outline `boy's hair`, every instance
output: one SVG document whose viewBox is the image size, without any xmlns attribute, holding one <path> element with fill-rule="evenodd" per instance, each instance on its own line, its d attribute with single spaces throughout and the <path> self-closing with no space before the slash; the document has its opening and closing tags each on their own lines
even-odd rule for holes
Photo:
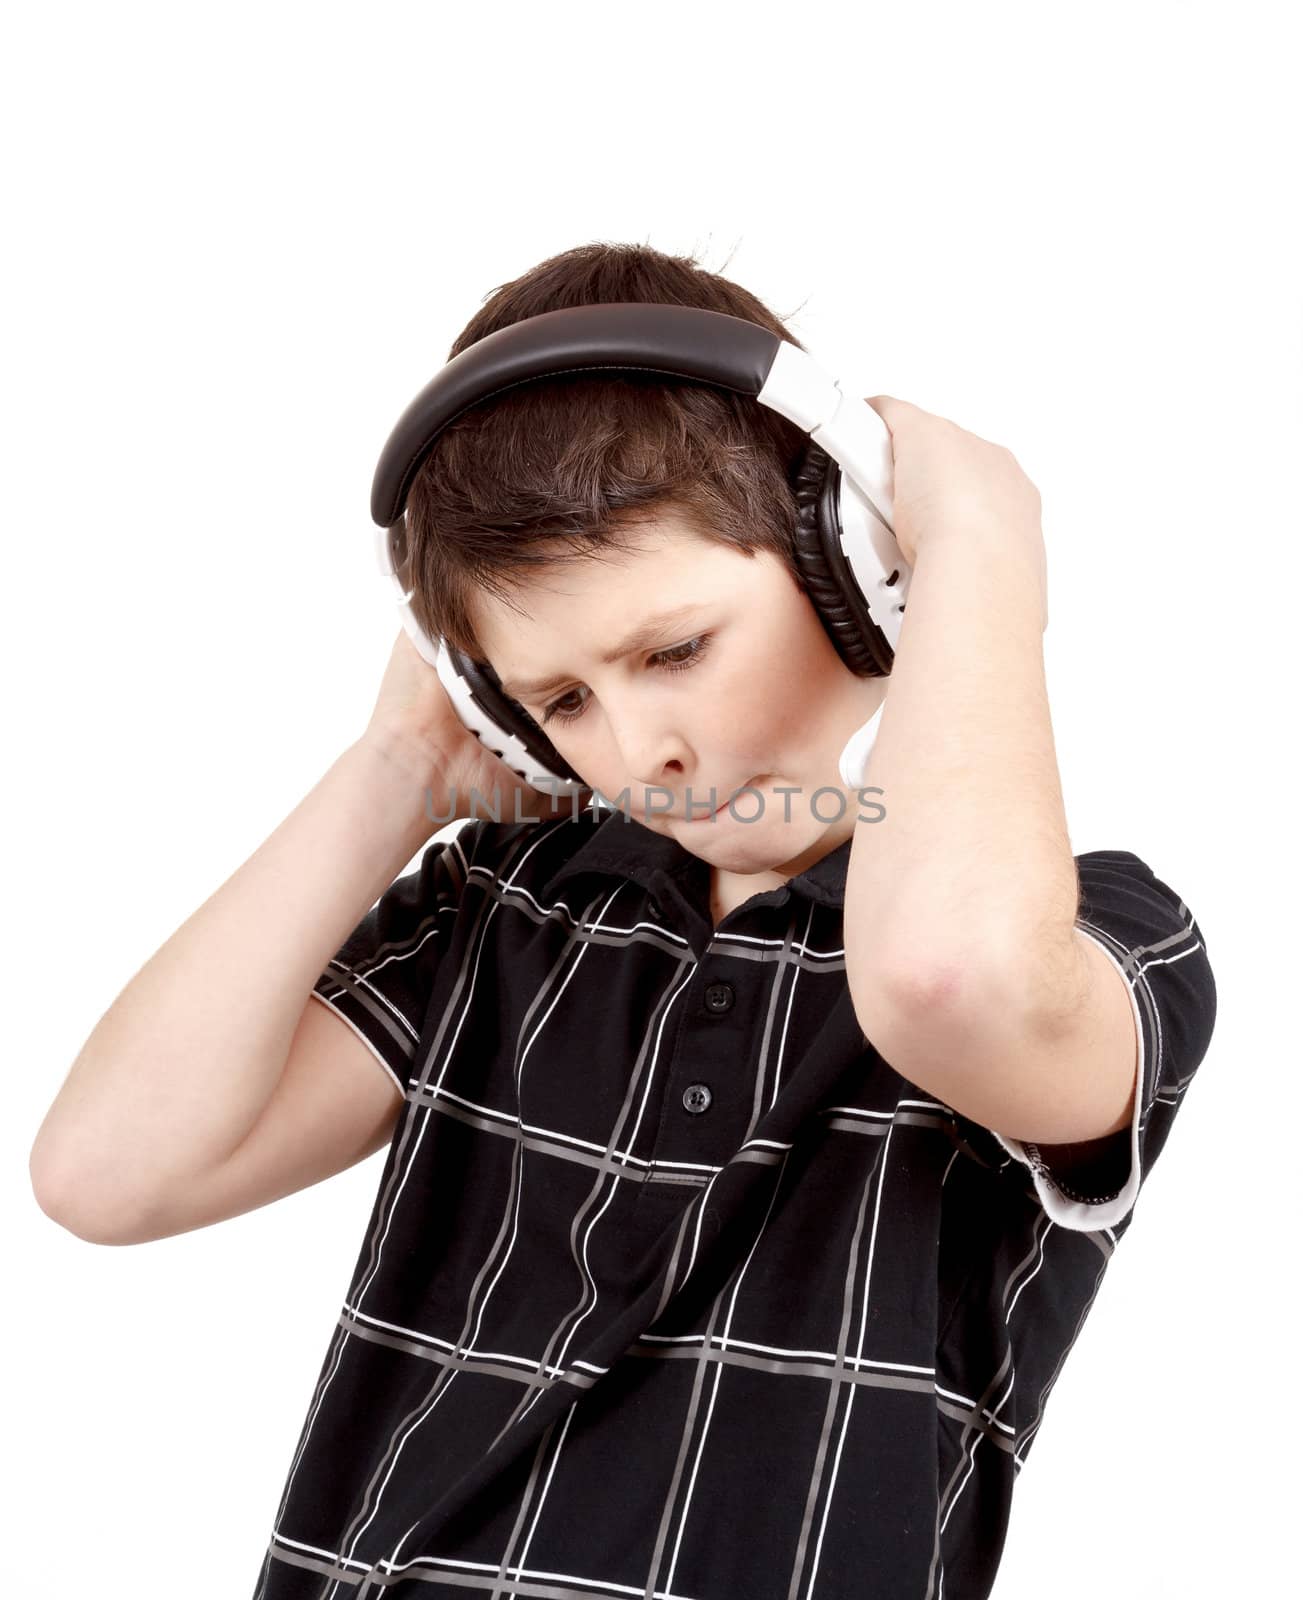
<svg viewBox="0 0 1303 1600">
<path fill-rule="evenodd" d="M 751 398 L 687 381 L 630 378 L 560 378 L 533 382 L 467 412 L 444 431 L 412 481 L 406 509 L 408 577 L 414 613 L 431 640 L 441 636 L 479 662 L 487 659 L 475 633 L 471 600 L 476 589 L 488 591 L 515 610 L 512 583 L 566 559 L 597 558 L 626 547 L 626 531 L 657 512 L 676 511 L 701 535 L 727 543 L 748 556 L 763 548 L 781 557 L 804 592 L 792 547 L 797 515 L 790 479 L 808 437 L 799 427 Z M 750 292 L 684 256 L 665 254 L 646 245 L 595 242 L 555 255 L 495 290 L 453 343 L 448 359 L 497 330 L 545 311 L 603 302 L 678 304 L 722 312 L 755 322 L 804 350 L 779 319 Z"/>
</svg>

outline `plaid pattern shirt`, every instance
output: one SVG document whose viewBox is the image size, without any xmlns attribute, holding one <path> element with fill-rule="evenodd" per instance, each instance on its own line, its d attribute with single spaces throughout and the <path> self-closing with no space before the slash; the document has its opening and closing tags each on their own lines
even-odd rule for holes
<svg viewBox="0 0 1303 1600">
<path fill-rule="evenodd" d="M 435 841 L 362 919 L 313 990 L 365 1041 L 403 1099 L 349 1285 L 286 1478 L 255 1600 L 538 1596 L 554 1600 L 968 1599 L 989 1594 L 1005 1537 L 1013 1485 L 1043 1421 L 1047 1400 L 1211 1036 L 1217 1000 L 1203 936 L 1185 904 L 1129 851 L 1078 855 L 1080 926 L 1119 965 L 1131 992 L 1141 1057 L 1133 1120 L 1084 1166 L 1049 1165 L 1039 1150 L 979 1126 L 904 1079 L 864 1040 L 845 979 L 842 908 L 851 841 L 711 926 L 708 864 L 625 814 L 605 808 L 547 821 L 470 820 Z"/>
</svg>

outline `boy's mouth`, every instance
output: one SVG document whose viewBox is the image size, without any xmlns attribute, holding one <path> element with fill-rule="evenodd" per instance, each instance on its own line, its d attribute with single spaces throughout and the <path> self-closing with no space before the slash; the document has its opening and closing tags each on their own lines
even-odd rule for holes
<svg viewBox="0 0 1303 1600">
<path fill-rule="evenodd" d="M 728 813 L 728 808 L 732 800 L 736 799 L 738 795 L 747 790 L 760 788 L 764 773 L 750 779 L 726 797 L 713 813 L 703 813 L 699 802 L 694 801 L 693 815 L 680 817 L 676 812 L 676 819 L 691 823 L 709 822 Z"/>
</svg>

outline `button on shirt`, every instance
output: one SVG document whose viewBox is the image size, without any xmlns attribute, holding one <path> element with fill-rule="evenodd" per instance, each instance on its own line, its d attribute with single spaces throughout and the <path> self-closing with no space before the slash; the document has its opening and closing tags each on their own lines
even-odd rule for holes
<svg viewBox="0 0 1303 1600">
<path fill-rule="evenodd" d="M 1212 1035 L 1216 991 L 1201 931 L 1183 902 L 1133 853 L 1103 849 L 1078 856 L 1080 927 L 1116 964 L 1130 991 L 1141 1062 L 1131 1124 L 1076 1166 L 969 1120 L 892 1069 L 858 1027 L 845 975 L 841 912 L 852 841 L 711 925 L 708 864 L 623 812 L 605 807 L 547 821 L 470 819 L 386 891 L 327 966 L 313 992 L 361 1036 L 404 1097 L 349 1284 L 291 1462 L 255 1592 L 258 1600 L 660 1596 L 691 1600 L 985 1597 L 995 1577 L 1015 1482 L 1045 1418 L 1049 1396 Z"/>
</svg>

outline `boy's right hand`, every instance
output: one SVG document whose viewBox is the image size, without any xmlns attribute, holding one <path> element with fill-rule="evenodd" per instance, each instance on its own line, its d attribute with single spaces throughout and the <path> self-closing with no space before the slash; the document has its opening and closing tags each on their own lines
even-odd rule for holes
<svg viewBox="0 0 1303 1600">
<path fill-rule="evenodd" d="M 364 737 L 412 764 L 414 775 L 433 790 L 433 807 L 461 818 L 474 814 L 488 819 L 496 812 L 507 823 L 524 817 L 549 818 L 571 812 L 570 797 L 537 789 L 523 780 L 462 723 L 435 669 L 421 656 L 403 628 L 399 629 Z M 594 791 L 585 788 L 578 797 L 579 810 L 587 806 Z"/>
</svg>

